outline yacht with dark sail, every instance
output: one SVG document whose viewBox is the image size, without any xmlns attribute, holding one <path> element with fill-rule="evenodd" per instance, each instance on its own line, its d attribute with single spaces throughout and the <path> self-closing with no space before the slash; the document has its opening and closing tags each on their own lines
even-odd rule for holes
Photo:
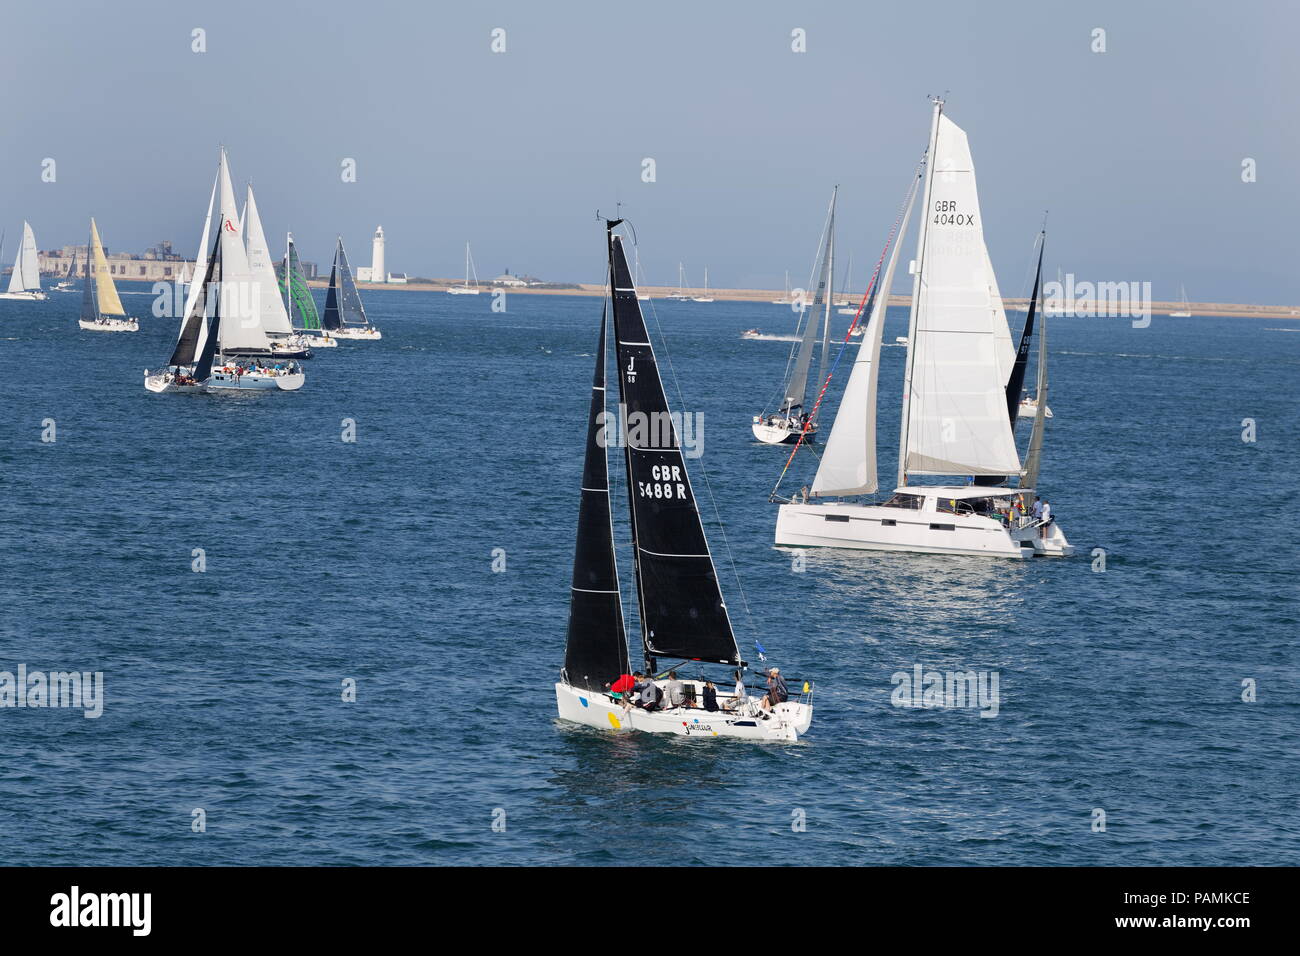
<svg viewBox="0 0 1300 956">
<path fill-rule="evenodd" d="M 324 332 L 339 339 L 378 340 L 382 338 L 380 331 L 368 321 L 340 236 L 337 240 L 336 251 L 332 267 L 324 312 L 321 320 Z"/>
<path fill-rule="evenodd" d="M 289 321 L 294 333 L 313 348 L 337 347 L 339 342 L 323 328 L 320 317 L 297 252 L 292 233 L 287 233 L 286 251 L 280 272 L 280 289 Z"/>
<path fill-rule="evenodd" d="M 219 299 L 213 279 L 214 274 L 219 274 L 221 254 L 221 241 L 219 236 L 207 261 L 205 274 L 188 306 L 176 344 L 166 366 L 152 372 L 146 368 L 144 383 L 147 390 L 157 393 L 199 393 L 207 391 L 217 347 L 220 319 Z"/>
<path fill-rule="evenodd" d="M 813 709 L 811 684 L 768 707 L 749 698 L 740 677 L 745 670 L 720 585 L 620 236 L 612 231 L 622 220 L 606 220 L 610 298 L 621 407 L 626 409 L 617 442 L 608 441 L 605 407 L 606 309 L 602 313 L 589 411 L 564 665 L 555 687 L 560 718 L 605 731 L 630 731 L 710 737 L 735 737 L 765 741 L 793 741 L 809 729 Z M 613 533 L 613 514 L 606 446 L 611 443 L 623 446 L 636 588 L 647 691 L 663 686 L 658 679 L 684 666 L 700 667 L 701 676 L 668 683 L 679 698 L 666 695 L 650 709 L 630 704 L 629 656 Z M 727 669 L 722 685 L 737 692 L 725 695 L 704 682 L 703 669 L 707 664 Z M 628 422 L 635 417 L 652 425 L 648 430 Z"/>
<path fill-rule="evenodd" d="M 787 372 L 775 411 L 770 406 L 752 419 L 752 430 L 755 438 L 766 444 L 791 444 L 816 440 L 817 424 L 812 414 L 805 409 L 808 378 L 816 343 L 819 316 L 822 324 L 821 372 L 825 373 L 833 291 L 835 207 L 838 187 L 834 188 L 820 244 L 820 264 L 816 286 L 811 308 L 801 294 L 793 306 L 797 318 L 795 332 L 798 342 L 791 352 L 792 360 L 787 360 Z"/>
</svg>

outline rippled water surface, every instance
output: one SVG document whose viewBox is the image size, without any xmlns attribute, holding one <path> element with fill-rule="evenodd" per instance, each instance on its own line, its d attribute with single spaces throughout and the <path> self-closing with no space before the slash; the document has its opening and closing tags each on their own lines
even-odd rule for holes
<svg viewBox="0 0 1300 956">
<path fill-rule="evenodd" d="M 552 685 L 561 661 L 586 409 L 599 299 L 513 295 L 504 314 L 489 312 L 491 299 L 389 290 L 366 295 L 383 341 L 345 344 L 312 360 L 301 392 L 217 398 L 148 395 L 141 373 L 168 356 L 174 324 L 148 315 L 149 296 L 125 296 L 144 326 L 138 335 L 97 335 L 76 329 L 77 294 L 0 307 L 0 670 L 103 670 L 107 704 L 98 721 L 71 710 L 0 708 L 0 863 L 353 864 L 706 862 L 763 858 L 804 864 L 1299 863 L 1296 549 L 1289 516 L 1300 496 L 1300 341 L 1272 320 L 1158 319 L 1146 330 L 1117 319 L 1058 320 L 1051 326 L 1052 410 L 1042 487 L 1080 556 L 1025 562 L 808 551 L 806 572 L 771 546 L 775 511 L 766 501 L 786 452 L 752 442 L 747 422 L 777 388 L 789 343 L 740 340 L 740 329 L 789 332 L 790 312 L 775 305 L 654 303 L 687 409 L 704 413 L 704 459 L 691 464 L 744 652 L 760 640 L 773 663 L 818 685 L 813 732 L 794 746 L 607 735 L 557 723 Z M 999 672 L 1000 712 L 894 708 L 890 675 L 914 667 Z M 894 466 L 903 348 L 883 352 L 880 467 L 887 482 Z M 794 464 L 788 490 L 811 478 L 810 462 Z M 894 310 L 885 341 L 905 333 L 905 313 Z M 340 441 L 344 418 L 356 420 L 356 443 Z M 1256 420 L 1257 442 L 1241 441 L 1244 418 Z M 1258 702 L 1240 701 L 1245 679 L 1256 681 Z M 340 700 L 344 679 L 356 680 L 356 703 Z M 191 832 L 196 807 L 206 812 L 206 833 Z M 1106 811 L 1106 832 L 1092 832 L 1094 808 Z M 206 572 L 191 571 L 194 548 L 204 549 Z M 54 420 L 57 441 L 41 442 L 44 419 Z M 1106 573 L 1093 572 L 1096 547 L 1106 549 Z M 492 572 L 494 549 L 505 549 L 505 573 Z"/>
</svg>

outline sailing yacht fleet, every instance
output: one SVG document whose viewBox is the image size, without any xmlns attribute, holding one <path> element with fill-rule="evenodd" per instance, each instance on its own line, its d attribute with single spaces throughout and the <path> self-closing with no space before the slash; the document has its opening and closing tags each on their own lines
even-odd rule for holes
<svg viewBox="0 0 1300 956">
<path fill-rule="evenodd" d="M 1041 298 L 1045 230 L 1039 233 L 1034 288 L 1016 345 L 984 239 L 975 170 L 967 135 L 934 99 L 929 139 L 861 302 L 851 305 L 848 278 L 835 296 L 837 186 L 833 189 L 813 263 L 812 294 L 785 292 L 795 317 L 793 344 L 775 401 L 751 420 L 751 432 L 760 444 L 792 446 L 774 490 L 776 546 L 1008 558 L 1067 557 L 1076 551 L 1038 494 L 1048 409 L 1047 315 Z M 769 670 L 761 698 L 748 694 L 747 672 L 644 315 L 619 228 L 623 219 L 604 220 L 606 277 L 584 440 L 585 449 L 563 668 L 554 686 L 560 719 L 603 730 L 793 742 L 811 729 L 814 685 Z M 341 237 L 337 240 L 323 312 L 316 309 L 291 232 L 277 270 L 251 184 L 238 209 L 226 153 L 222 148 L 175 342 L 165 366 L 144 373 L 144 387 L 154 393 L 296 391 L 305 385 L 304 361 L 343 340 L 379 340 L 381 333 L 367 317 Z M 881 488 L 877 452 L 878 381 L 888 300 L 918 200 L 916 252 L 907 268 L 912 280 L 903 388 L 895 481 Z M 89 331 L 138 331 L 139 323 L 123 309 L 93 217 L 81 270 L 83 301 L 78 326 Z M 616 512 L 607 450 L 620 447 L 642 668 L 633 672 L 615 542 Z M 818 417 L 843 355 L 849 372 L 811 480 L 794 493 L 780 492 L 801 451 L 820 443 Z M 43 300 L 34 235 L 26 221 L 5 299 Z M 636 429 L 620 414 L 618 441 L 607 441 L 607 365 L 613 351 L 620 408 L 650 418 L 650 429 Z M 832 309 L 854 317 L 834 360 L 829 352 Z M 447 289 L 450 294 L 480 294 L 468 242 L 464 283 Z M 680 262 L 678 289 L 667 300 L 710 302 L 707 273 L 702 294 L 690 294 Z M 1031 422 L 1023 454 L 1015 431 L 1020 418 Z M 1024 386 L 1037 334 L 1034 389 Z M 76 262 L 56 289 L 70 290 Z"/>
</svg>

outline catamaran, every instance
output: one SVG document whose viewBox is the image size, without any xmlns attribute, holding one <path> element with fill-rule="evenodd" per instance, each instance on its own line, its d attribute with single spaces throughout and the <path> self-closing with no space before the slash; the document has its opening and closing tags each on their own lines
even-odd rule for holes
<svg viewBox="0 0 1300 956">
<path fill-rule="evenodd" d="M 1192 317 L 1184 286 L 1180 285 L 1180 289 L 1181 309 L 1168 313 L 1169 317 L 1184 318 L 1188 318 Z"/>
<path fill-rule="evenodd" d="M 320 317 L 297 252 L 292 233 L 287 233 L 286 251 L 281 271 L 280 287 L 290 324 L 296 334 L 313 348 L 338 347 L 338 342 L 322 326 Z M 300 324 L 294 325 L 295 316 Z"/>
<path fill-rule="evenodd" d="M 833 279 L 835 209 L 838 187 L 835 186 L 822 235 L 819 241 L 820 265 L 815 293 L 811 309 L 801 300 L 794 308 L 796 319 L 795 335 L 799 337 L 798 345 L 792 350 L 793 362 L 787 360 L 788 375 L 782 388 L 781 397 L 774 413 L 765 408 L 762 414 L 753 416 L 751 430 L 758 441 L 769 444 L 797 443 L 802 438 L 806 442 L 815 440 L 817 426 L 812 415 L 804 412 L 809 371 L 816 342 L 818 311 L 822 312 L 823 337 L 820 368 L 824 376 L 826 366 Z"/>
<path fill-rule="evenodd" d="M 324 330 L 330 335 L 339 339 L 378 340 L 382 338 L 380 331 L 368 321 L 340 236 L 337 241 L 335 257 L 332 267 L 324 312 L 321 319 Z"/>
<path fill-rule="evenodd" d="M 455 295 L 480 295 L 480 290 L 470 248 L 470 243 L 466 241 L 466 276 L 463 284 L 449 287 L 446 292 Z"/>
<path fill-rule="evenodd" d="M 621 434 L 627 478 L 636 586 L 646 671 L 654 680 L 665 657 L 701 665 L 722 665 L 742 676 L 746 665 L 740 655 L 700 516 L 622 244 L 613 230 L 622 220 L 606 221 L 611 310 L 622 406 L 647 416 L 653 436 L 623 420 Z M 813 687 L 766 708 L 749 699 L 741 679 L 732 697 L 707 692 L 703 678 L 683 679 L 680 705 L 669 699 L 653 710 L 630 706 L 625 692 L 611 690 L 629 674 L 629 656 L 617 569 L 605 434 L 606 311 L 602 313 L 589 412 L 564 666 L 555 688 L 560 718 L 605 731 L 629 731 L 709 737 L 734 737 L 764 741 L 794 741 L 810 727 Z M 716 710 L 705 709 L 704 701 L 716 701 Z"/>
<path fill-rule="evenodd" d="M 1019 352 L 1014 348 L 983 236 L 974 169 L 965 132 L 946 116 L 936 98 L 927 153 L 909 187 L 902 224 L 861 343 L 810 491 L 806 487 L 791 499 L 781 499 L 774 538 L 780 547 L 820 547 L 1008 557 L 1067 556 L 1075 551 L 1054 519 L 1040 516 L 1035 491 L 1040 468 L 1047 397 L 1046 325 L 1039 330 L 1036 414 L 1023 468 L 1013 434 L 1029 342 L 1023 333 Z M 922 175 L 925 190 L 914 267 L 896 488 L 884 503 L 866 505 L 842 499 L 877 493 L 876 432 L 876 387 L 885 310 L 899 252 Z M 911 483 L 917 476 L 965 476 L 962 484 L 931 485 Z M 1040 236 L 1038 272 L 1031 300 L 1040 311 L 1042 240 Z M 1032 317 L 1027 317 L 1025 334 L 1032 331 Z"/>
<path fill-rule="evenodd" d="M 258 314 L 258 323 L 266 336 L 268 348 L 229 352 L 232 358 L 312 359 L 310 344 L 297 334 L 293 328 L 281 294 L 251 183 L 247 186 L 244 211 L 241 221 L 245 238 L 245 250 L 257 300 L 254 306 Z"/>
<path fill-rule="evenodd" d="M 704 286 L 702 295 L 691 297 L 693 302 L 706 303 L 713 303 L 715 299 L 709 296 L 708 287 L 708 274 L 707 267 L 704 268 Z"/>
<path fill-rule="evenodd" d="M 84 330 L 114 332 L 134 332 L 139 330 L 137 319 L 127 316 L 115 286 L 100 239 L 95 220 L 91 218 L 83 288 L 83 299 L 78 326 Z"/>
<path fill-rule="evenodd" d="M 0 294 L 0 299 L 38 301 L 47 299 L 47 295 L 41 290 L 39 268 L 39 259 L 33 232 L 28 222 L 24 221 L 22 236 L 7 291 Z"/>
</svg>

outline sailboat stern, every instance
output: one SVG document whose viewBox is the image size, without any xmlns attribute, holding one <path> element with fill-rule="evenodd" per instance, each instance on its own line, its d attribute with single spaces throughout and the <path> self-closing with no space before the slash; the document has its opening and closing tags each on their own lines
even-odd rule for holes
<svg viewBox="0 0 1300 956">
<path fill-rule="evenodd" d="M 563 682 L 555 682 L 558 716 L 564 720 L 601 730 L 613 732 L 628 732 L 633 728 L 628 715 L 620 703 L 606 695 L 575 687 Z"/>
</svg>

